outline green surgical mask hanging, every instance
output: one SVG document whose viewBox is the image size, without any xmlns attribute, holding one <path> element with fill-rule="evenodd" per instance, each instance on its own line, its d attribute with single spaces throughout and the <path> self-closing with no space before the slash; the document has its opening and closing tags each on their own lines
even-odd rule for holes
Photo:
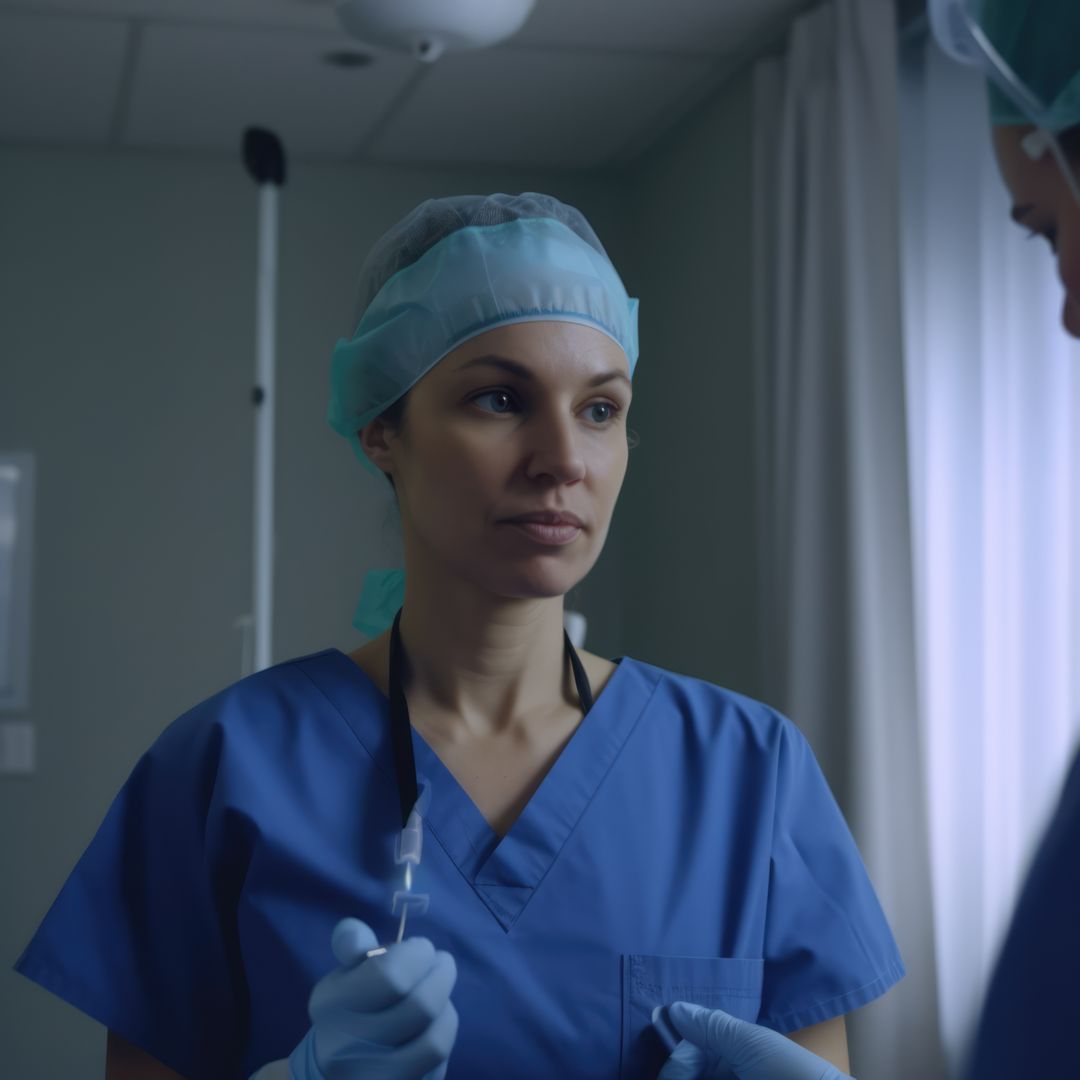
<svg viewBox="0 0 1080 1080">
<path fill-rule="evenodd" d="M 356 629 L 371 637 L 377 637 L 392 625 L 397 612 L 403 607 L 405 587 L 405 571 L 401 569 L 371 570 L 365 576 L 360 598 L 351 623 Z"/>
</svg>

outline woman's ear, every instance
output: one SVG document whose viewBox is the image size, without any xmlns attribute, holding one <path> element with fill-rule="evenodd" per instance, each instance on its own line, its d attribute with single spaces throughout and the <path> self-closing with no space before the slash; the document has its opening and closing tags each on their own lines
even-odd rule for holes
<svg viewBox="0 0 1080 1080">
<path fill-rule="evenodd" d="M 384 472 L 391 471 L 393 464 L 389 448 L 386 442 L 386 425 L 380 416 L 369 422 L 365 427 L 357 431 L 357 437 L 363 449 L 371 461 Z"/>
</svg>

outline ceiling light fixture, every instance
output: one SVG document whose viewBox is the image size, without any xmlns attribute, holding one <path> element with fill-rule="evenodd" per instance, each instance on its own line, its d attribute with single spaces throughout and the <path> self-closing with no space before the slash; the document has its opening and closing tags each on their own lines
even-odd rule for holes
<svg viewBox="0 0 1080 1080">
<path fill-rule="evenodd" d="M 431 63 L 447 52 L 489 47 L 509 38 L 521 28 L 534 6 L 534 0 L 379 0 L 337 0 L 336 9 L 340 21 L 349 34 L 366 43 L 410 54 L 420 61 Z"/>
</svg>

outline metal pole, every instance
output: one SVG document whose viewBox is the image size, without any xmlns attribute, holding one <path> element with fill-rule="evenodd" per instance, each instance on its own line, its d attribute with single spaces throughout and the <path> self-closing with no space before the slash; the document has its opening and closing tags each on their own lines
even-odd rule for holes
<svg viewBox="0 0 1080 1080">
<path fill-rule="evenodd" d="M 250 127 L 245 133 L 243 147 L 245 165 L 260 187 L 256 305 L 256 369 L 252 399 L 255 410 L 253 552 L 253 590 L 254 672 L 271 665 L 272 639 L 274 542 L 274 458 L 275 390 L 275 343 L 278 219 L 278 190 L 285 180 L 285 157 L 280 141 L 270 132 Z"/>
</svg>

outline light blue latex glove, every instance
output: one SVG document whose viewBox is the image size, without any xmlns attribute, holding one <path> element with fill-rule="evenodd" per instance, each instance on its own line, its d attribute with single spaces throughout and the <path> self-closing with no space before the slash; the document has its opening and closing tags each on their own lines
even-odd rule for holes
<svg viewBox="0 0 1080 1080">
<path fill-rule="evenodd" d="M 334 928 L 331 944 L 335 956 L 342 966 L 330 972 L 314 986 L 308 1002 L 312 1027 L 287 1060 L 292 1080 L 443 1080 L 460 1021 L 449 996 L 457 977 L 455 961 L 448 952 L 436 950 L 430 940 L 417 936 L 389 946 L 386 954 L 364 960 L 364 953 L 378 944 L 372 929 L 356 918 L 344 918 Z"/>
<path fill-rule="evenodd" d="M 725 1012 L 685 1002 L 677 1002 L 668 1007 L 668 1016 L 673 1026 L 683 1038 L 660 1071 L 657 1080 L 814 1080 L 853 1080 L 830 1063 L 773 1030 L 738 1019 Z"/>
</svg>

